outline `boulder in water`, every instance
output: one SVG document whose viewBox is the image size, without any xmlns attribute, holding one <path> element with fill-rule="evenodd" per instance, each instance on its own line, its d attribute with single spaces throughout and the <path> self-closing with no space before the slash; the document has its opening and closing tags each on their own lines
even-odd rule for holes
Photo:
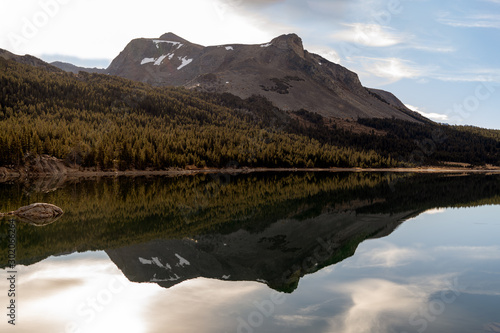
<svg viewBox="0 0 500 333">
<path fill-rule="evenodd" d="M 35 203 L 30 205 L 22 207 L 15 211 L 10 212 L 3 215 L 15 216 L 20 221 L 29 223 L 33 225 L 40 226 L 46 225 L 52 223 L 64 214 L 62 209 L 52 204 L 44 203 Z"/>
</svg>

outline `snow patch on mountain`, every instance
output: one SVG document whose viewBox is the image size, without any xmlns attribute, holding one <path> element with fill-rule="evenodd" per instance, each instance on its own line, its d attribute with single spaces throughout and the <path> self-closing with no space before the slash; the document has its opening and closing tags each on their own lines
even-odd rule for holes
<svg viewBox="0 0 500 333">
<path fill-rule="evenodd" d="M 145 58 L 141 61 L 141 65 L 142 65 L 149 63 L 154 62 L 157 60 L 154 58 Z"/>
<path fill-rule="evenodd" d="M 156 45 L 157 48 L 159 48 L 159 43 L 166 43 L 173 44 L 173 46 L 177 46 L 177 50 L 178 49 L 184 45 L 185 44 L 183 44 L 179 42 L 172 41 L 160 40 L 153 40 L 153 41 Z"/>
<path fill-rule="evenodd" d="M 169 60 L 171 60 L 174 54 L 173 53 L 169 54 L 163 55 L 157 58 L 146 58 L 142 59 L 141 64 L 142 65 L 149 63 L 153 63 L 153 64 L 158 66 L 161 65 L 162 61 L 166 58 L 168 57 Z"/>
<path fill-rule="evenodd" d="M 190 262 L 182 257 L 176 253 L 175 256 L 179 259 L 179 263 L 177 265 L 182 267 L 186 265 L 190 265 Z"/>
<path fill-rule="evenodd" d="M 167 55 L 163 55 L 159 57 L 154 63 L 154 65 L 158 65 L 159 66 L 163 60 L 167 57 Z"/>
<path fill-rule="evenodd" d="M 193 60 L 194 59 L 189 59 L 186 57 L 178 57 L 178 59 L 182 61 L 182 64 L 176 69 L 179 70 L 191 63 Z"/>
<path fill-rule="evenodd" d="M 146 265 L 155 265 L 161 268 L 167 269 L 170 270 L 171 268 L 171 267 L 168 263 L 165 265 L 162 264 L 158 257 L 152 257 L 151 260 L 142 258 L 143 257 L 139 257 L 139 262 Z"/>
</svg>

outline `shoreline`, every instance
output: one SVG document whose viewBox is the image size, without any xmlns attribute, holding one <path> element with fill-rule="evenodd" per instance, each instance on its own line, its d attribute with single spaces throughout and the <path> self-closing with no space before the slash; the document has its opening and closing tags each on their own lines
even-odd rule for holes
<svg viewBox="0 0 500 333">
<path fill-rule="evenodd" d="M 486 168 L 458 168 L 437 166 L 437 167 L 427 166 L 429 167 L 403 168 L 303 168 L 278 168 L 258 167 L 252 168 L 248 167 L 236 168 L 205 168 L 154 170 L 136 170 L 114 171 L 83 170 L 71 169 L 67 169 L 61 172 L 35 172 L 27 173 L 22 171 L 5 169 L 0 171 L 0 182 L 44 178 L 87 178 L 116 177 L 123 176 L 127 177 L 148 176 L 180 176 L 202 174 L 242 174 L 272 172 L 329 172 L 333 173 L 344 172 L 378 172 L 401 173 L 468 174 L 500 174 L 500 167 Z"/>
</svg>

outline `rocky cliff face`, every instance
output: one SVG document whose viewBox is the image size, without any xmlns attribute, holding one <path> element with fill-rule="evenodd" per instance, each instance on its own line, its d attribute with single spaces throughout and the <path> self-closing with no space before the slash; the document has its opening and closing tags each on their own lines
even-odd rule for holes
<svg viewBox="0 0 500 333">
<path fill-rule="evenodd" d="M 252 95 L 263 95 L 282 110 L 298 110 L 302 108 L 325 116 L 351 119 L 362 118 L 393 118 L 414 121 L 423 121 L 427 119 L 397 103 L 388 103 L 361 85 L 357 74 L 316 54 L 304 50 L 302 41 L 297 35 L 293 34 L 279 36 L 268 43 L 253 45 L 232 44 L 206 47 L 191 43 L 171 33 L 167 33 L 156 39 L 141 38 L 131 41 L 113 61 L 107 70 L 107 73 L 160 86 L 173 85 L 220 93 L 227 92 L 246 99 Z"/>
</svg>

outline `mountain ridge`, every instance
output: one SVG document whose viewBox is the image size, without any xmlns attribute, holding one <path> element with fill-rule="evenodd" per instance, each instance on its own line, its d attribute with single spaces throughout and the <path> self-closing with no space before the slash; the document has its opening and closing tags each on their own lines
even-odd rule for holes
<svg viewBox="0 0 500 333">
<path fill-rule="evenodd" d="M 159 86 L 180 86 L 203 91 L 221 93 L 230 93 L 241 98 L 248 98 L 253 95 L 262 95 L 280 109 L 286 111 L 305 109 L 327 117 L 335 117 L 347 119 L 368 118 L 393 118 L 416 122 L 431 122 L 430 120 L 409 109 L 393 95 L 397 103 L 389 103 L 363 87 L 357 74 L 318 55 L 305 50 L 301 38 L 294 33 L 279 36 L 264 44 L 226 44 L 207 47 L 192 43 L 172 33 L 167 33 L 157 38 L 140 38 L 132 40 L 111 63 L 107 70 L 108 74 L 114 75 Z"/>
<path fill-rule="evenodd" d="M 77 66 L 73 64 L 66 62 L 59 61 L 55 61 L 50 63 L 51 65 L 56 67 L 64 71 L 69 72 L 76 74 L 77 74 L 81 71 L 89 73 L 94 73 L 105 74 L 107 69 L 94 67 L 94 68 L 85 67 Z"/>
<path fill-rule="evenodd" d="M 36 67 L 41 68 L 50 72 L 61 72 L 63 71 L 59 68 L 40 59 L 31 55 L 27 55 L 21 56 L 0 48 L 0 58 L 7 60 L 12 60 L 19 63 Z"/>
</svg>

